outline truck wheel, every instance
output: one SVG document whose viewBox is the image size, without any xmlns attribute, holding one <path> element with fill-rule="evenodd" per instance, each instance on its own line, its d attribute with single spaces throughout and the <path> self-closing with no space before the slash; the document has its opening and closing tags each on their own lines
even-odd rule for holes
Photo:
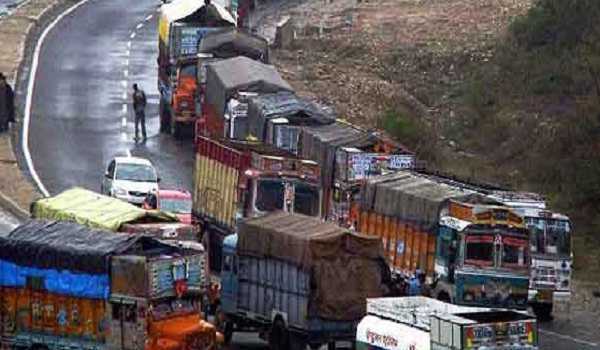
<svg viewBox="0 0 600 350">
<path fill-rule="evenodd" d="M 282 319 L 278 318 L 274 322 L 269 333 L 269 348 L 272 350 L 285 350 L 289 349 L 289 333 Z"/>
<path fill-rule="evenodd" d="M 178 139 L 178 140 L 183 138 L 183 127 L 182 123 L 178 122 L 174 122 L 173 127 L 173 134 L 176 139 Z"/>
<path fill-rule="evenodd" d="M 290 334 L 290 340 L 289 349 L 292 350 L 306 350 L 307 345 L 307 341 L 305 337 L 299 334 Z"/>
<path fill-rule="evenodd" d="M 159 102 L 160 130 L 161 133 L 165 133 L 170 131 L 170 117 L 169 112 L 166 107 L 163 101 L 161 95 L 161 98 Z"/>
<path fill-rule="evenodd" d="M 234 326 L 233 322 L 229 321 L 225 321 L 224 324 L 223 329 L 223 333 L 225 345 L 230 345 L 233 335 L 234 330 Z"/>
<path fill-rule="evenodd" d="M 330 350 L 336 350 L 336 345 L 335 341 L 332 341 L 327 344 L 327 349 Z"/>
<path fill-rule="evenodd" d="M 536 303 L 531 305 L 534 313 L 538 320 L 543 321 L 550 321 L 553 319 L 552 314 L 553 304 L 549 303 Z"/>
</svg>

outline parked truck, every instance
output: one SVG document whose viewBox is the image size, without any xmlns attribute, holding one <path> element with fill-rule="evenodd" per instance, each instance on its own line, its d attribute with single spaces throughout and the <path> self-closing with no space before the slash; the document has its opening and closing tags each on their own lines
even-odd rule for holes
<svg viewBox="0 0 600 350">
<path fill-rule="evenodd" d="M 526 308 L 529 282 L 529 234 L 522 217 L 512 209 L 459 183 L 451 184 L 435 176 L 411 171 L 398 172 L 367 179 L 361 189 L 357 228 L 358 232 L 379 237 L 383 240 L 385 249 L 394 275 L 403 278 L 420 272 L 427 276 L 423 289 L 436 299 L 463 305 L 516 308 Z"/>
<path fill-rule="evenodd" d="M 233 332 L 251 329 L 264 334 L 272 350 L 305 349 L 308 344 L 315 349 L 326 343 L 334 347 L 336 341 L 353 341 L 357 323 L 364 314 L 366 298 L 384 296 L 388 292 L 389 274 L 380 242 L 377 238 L 358 235 L 331 223 L 324 222 L 318 218 L 280 212 L 275 212 L 262 217 L 244 220 L 240 225 L 238 234 L 227 236 L 224 242 L 221 299 L 221 309 L 217 316 L 226 341 L 230 339 Z"/>
<path fill-rule="evenodd" d="M 317 161 L 321 168 L 321 181 L 324 193 L 323 212 L 326 218 L 340 224 L 350 221 L 356 216 L 356 209 L 351 204 L 357 201 L 356 197 L 360 191 L 360 184 L 370 177 L 401 169 L 413 168 L 415 164 L 415 156 L 413 152 L 378 131 L 368 131 L 342 121 L 338 121 L 333 124 L 303 128 L 299 140 L 299 154 L 303 157 Z"/>
<path fill-rule="evenodd" d="M 159 109 L 162 132 L 170 132 L 172 127 L 178 137 L 188 124 L 192 122 L 195 115 L 195 104 L 193 100 L 195 95 L 196 65 L 198 44 L 207 33 L 225 27 L 232 27 L 236 25 L 235 20 L 223 5 L 214 2 L 206 6 L 204 0 L 180 0 L 161 6 L 159 20 L 158 90 L 160 94 L 160 104 Z"/>
<path fill-rule="evenodd" d="M 257 216 L 276 210 L 300 213 L 316 217 L 320 216 L 321 189 L 319 183 L 319 167 L 315 162 L 302 159 L 282 150 L 256 142 L 249 142 L 223 139 L 219 140 L 198 136 L 193 195 L 193 214 L 203 233 L 203 240 L 208 251 L 210 270 L 216 272 L 220 272 L 222 239 L 226 236 L 235 232 L 238 219 Z"/>
<path fill-rule="evenodd" d="M 529 302 L 536 315 L 542 319 L 548 319 L 552 312 L 554 303 L 570 303 L 572 264 L 573 255 L 571 243 L 571 234 L 572 226 L 569 217 L 549 210 L 545 200 L 538 194 L 507 191 L 491 191 L 489 196 L 512 208 L 524 218 L 526 227 L 530 230 L 530 252 L 531 256 L 529 294 Z"/>
<path fill-rule="evenodd" d="M 32 218 L 54 220 L 73 221 L 92 228 L 136 234 L 147 234 L 159 239 L 198 241 L 197 230 L 194 225 L 180 222 L 176 215 L 154 210 L 146 210 L 118 199 L 77 187 L 65 191 L 53 197 L 43 198 L 33 202 L 30 209 Z"/>
<path fill-rule="evenodd" d="M 240 93 L 248 93 L 252 94 L 271 93 L 282 91 L 293 91 L 292 87 L 281 77 L 274 66 L 264 64 L 244 56 L 240 56 L 214 62 L 207 65 L 206 72 L 206 86 L 205 97 L 202 107 L 202 117 L 198 122 L 195 134 L 219 138 L 244 139 L 248 129 L 247 113 L 237 113 L 233 111 L 226 113 L 230 100 L 240 96 Z M 244 101 L 240 103 L 248 103 Z"/>
<path fill-rule="evenodd" d="M 146 236 L 136 236 L 93 229 L 75 223 L 33 220 L 20 226 L 6 236 L 0 236 L 0 344 L 3 349 L 29 349 L 48 350 L 71 349 L 179 350 L 190 349 L 213 349 L 222 338 L 213 326 L 200 318 L 200 303 L 205 276 L 202 268 L 203 252 L 179 248 Z"/>
<path fill-rule="evenodd" d="M 358 326 L 356 337 L 356 350 L 395 350 L 399 349 L 422 350 L 467 350 L 471 349 L 504 350 L 512 349 L 525 350 L 538 350 L 538 332 L 536 319 L 524 313 L 511 310 L 459 306 L 424 297 L 402 297 L 400 298 L 376 298 L 367 300 L 367 313 Z"/>
</svg>

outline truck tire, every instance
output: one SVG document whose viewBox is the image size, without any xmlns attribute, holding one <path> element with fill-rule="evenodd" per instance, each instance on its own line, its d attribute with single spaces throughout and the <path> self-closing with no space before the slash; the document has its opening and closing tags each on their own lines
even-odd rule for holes
<svg viewBox="0 0 600 350">
<path fill-rule="evenodd" d="M 271 350 L 289 350 L 289 332 L 284 322 L 281 318 L 276 318 L 270 330 L 268 343 Z"/>
<path fill-rule="evenodd" d="M 166 133 L 170 131 L 170 122 L 171 124 L 169 112 L 163 101 L 162 96 L 159 102 L 159 110 L 160 128 L 160 132 L 162 133 Z"/>
<path fill-rule="evenodd" d="M 335 341 L 331 341 L 327 343 L 327 349 L 330 350 L 336 350 L 336 345 Z"/>
<path fill-rule="evenodd" d="M 306 337 L 300 334 L 296 334 L 290 333 L 289 349 L 292 350 L 306 350 L 307 344 L 307 342 Z"/>
<path fill-rule="evenodd" d="M 552 314 L 553 304 L 549 303 L 535 303 L 531 305 L 534 313 L 536 317 L 539 321 L 550 321 L 553 319 Z"/>
<path fill-rule="evenodd" d="M 174 122 L 173 124 L 173 128 L 172 132 L 175 138 L 179 140 L 183 138 L 184 130 L 183 124 L 179 122 Z"/>
</svg>

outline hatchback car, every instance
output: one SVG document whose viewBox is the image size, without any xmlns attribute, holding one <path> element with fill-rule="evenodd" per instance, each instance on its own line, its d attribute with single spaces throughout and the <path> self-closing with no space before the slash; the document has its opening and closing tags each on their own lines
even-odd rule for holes
<svg viewBox="0 0 600 350">
<path fill-rule="evenodd" d="M 158 184 L 160 180 L 154 167 L 150 161 L 144 158 L 132 157 L 116 157 L 110 162 L 104 175 L 101 190 L 102 193 L 113 197 L 118 198 L 133 204 L 141 205 L 149 193 L 158 191 Z"/>
</svg>

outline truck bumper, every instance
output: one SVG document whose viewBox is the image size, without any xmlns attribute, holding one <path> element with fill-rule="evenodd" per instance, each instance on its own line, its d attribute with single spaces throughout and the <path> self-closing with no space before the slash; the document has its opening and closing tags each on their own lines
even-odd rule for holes
<svg viewBox="0 0 600 350">
<path fill-rule="evenodd" d="M 544 303 L 548 304 L 559 303 L 566 303 L 570 302 L 571 296 L 571 291 L 560 291 L 545 289 L 541 290 L 528 289 L 528 304 L 535 304 Z"/>
</svg>

